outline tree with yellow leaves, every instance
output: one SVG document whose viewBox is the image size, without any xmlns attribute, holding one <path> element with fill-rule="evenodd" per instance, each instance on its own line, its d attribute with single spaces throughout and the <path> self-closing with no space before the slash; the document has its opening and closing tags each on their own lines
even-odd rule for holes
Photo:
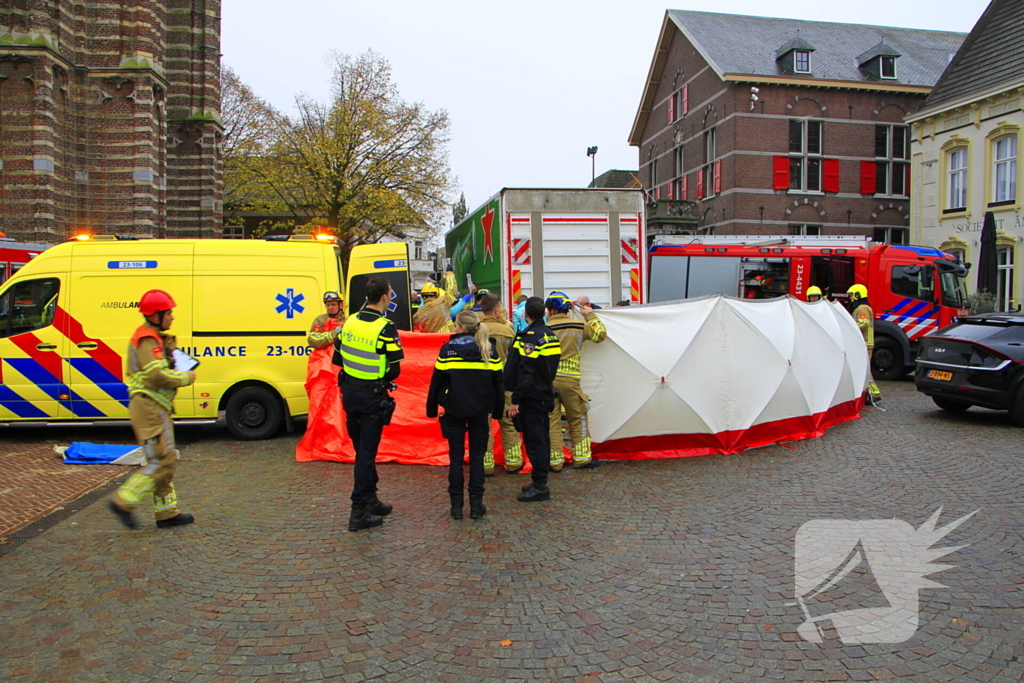
<svg viewBox="0 0 1024 683">
<path fill-rule="evenodd" d="M 346 261 L 348 252 L 354 245 L 378 241 L 382 236 L 399 232 L 404 225 L 440 225 L 446 220 L 452 192 L 447 149 L 450 125 L 446 111 L 431 112 L 421 103 L 407 103 L 400 98 L 387 60 L 370 50 L 356 58 L 334 51 L 328 56 L 332 67 L 332 93 L 330 102 L 322 103 L 302 94 L 296 98 L 296 116 L 289 117 L 256 105 L 260 120 L 271 125 L 254 124 L 259 134 L 235 152 L 231 163 L 225 154 L 226 177 L 226 186 L 262 196 L 267 208 L 278 203 L 299 222 L 335 233 L 342 245 Z"/>
</svg>

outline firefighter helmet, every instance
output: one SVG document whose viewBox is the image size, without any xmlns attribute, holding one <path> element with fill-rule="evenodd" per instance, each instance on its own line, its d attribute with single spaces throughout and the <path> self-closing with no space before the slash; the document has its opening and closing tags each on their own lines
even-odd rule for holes
<svg viewBox="0 0 1024 683">
<path fill-rule="evenodd" d="M 823 292 L 818 286 L 812 286 L 807 289 L 806 294 L 808 301 L 812 301 L 811 299 L 812 295 L 818 298 L 814 300 L 820 300 L 823 296 Z"/>
<path fill-rule="evenodd" d="M 437 286 L 432 282 L 428 282 L 421 288 L 420 292 L 421 296 L 438 296 L 439 290 Z"/>
<path fill-rule="evenodd" d="M 145 316 L 153 315 L 161 311 L 169 310 L 175 308 L 176 304 L 171 295 L 162 290 L 149 290 L 141 297 L 139 305 L 140 312 Z"/>
<path fill-rule="evenodd" d="M 846 291 L 850 296 L 851 301 L 855 301 L 868 298 L 868 291 L 865 285 L 861 284 L 854 284 Z"/>
<path fill-rule="evenodd" d="M 570 309 L 572 305 L 572 301 L 570 299 L 564 292 L 558 291 L 552 291 L 545 302 L 545 307 L 549 309 L 560 311 L 566 311 Z"/>
<path fill-rule="evenodd" d="M 325 304 L 329 302 L 336 302 L 340 304 L 342 301 L 342 299 L 337 291 L 329 291 L 324 293 L 323 297 L 323 301 Z"/>
</svg>

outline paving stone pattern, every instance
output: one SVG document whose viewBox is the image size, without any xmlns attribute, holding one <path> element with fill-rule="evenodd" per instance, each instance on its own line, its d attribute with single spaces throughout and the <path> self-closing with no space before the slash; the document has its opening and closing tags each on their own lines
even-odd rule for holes
<svg viewBox="0 0 1024 683">
<path fill-rule="evenodd" d="M 1003 413 L 972 410 L 960 416 L 941 413 L 909 383 L 885 383 L 886 412 L 874 411 L 817 439 L 730 456 L 622 463 L 552 475 L 553 501 L 526 505 L 513 500 L 526 476 L 500 473 L 488 481 L 488 514 L 482 521 L 448 519 L 444 468 L 381 465 L 381 497 L 396 507 L 381 529 L 346 533 L 351 465 L 293 462 L 294 436 L 261 443 L 234 443 L 218 432 L 185 448 L 177 482 L 183 509 L 197 515 L 197 525 L 173 529 L 122 530 L 100 502 L 0 558 L 1 679 L 15 681 L 395 681 L 947 681 L 1022 681 L 1022 573 L 1021 436 Z M 804 642 L 796 632 L 803 618 L 793 601 L 794 538 L 802 523 L 816 518 L 903 519 L 917 527 L 941 504 L 941 524 L 980 508 L 979 512 L 942 543 L 968 546 L 946 558 L 955 567 L 933 577 L 948 588 L 922 590 L 920 629 L 907 643 L 845 646 L 832 630 L 823 644 Z M 856 577 L 833 597 L 840 606 L 864 583 Z"/>
<path fill-rule="evenodd" d="M 74 466 L 64 465 L 62 456 L 54 451 L 54 445 L 67 446 L 69 433 L 58 429 L 51 430 L 44 438 L 35 429 L 18 429 L 4 430 L 0 442 L 0 548 L 10 534 L 48 515 L 61 510 L 64 505 L 126 473 L 130 467 L 105 465 Z M 117 433 L 110 430 L 99 430 L 101 443 L 133 443 L 130 430 L 124 429 Z M 75 435 L 89 437 L 88 432 L 76 429 Z"/>
</svg>

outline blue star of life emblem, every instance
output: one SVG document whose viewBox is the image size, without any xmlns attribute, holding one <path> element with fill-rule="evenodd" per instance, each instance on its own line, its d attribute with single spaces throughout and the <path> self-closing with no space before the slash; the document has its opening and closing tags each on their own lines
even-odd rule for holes
<svg viewBox="0 0 1024 683">
<path fill-rule="evenodd" d="M 293 319 L 295 314 L 304 312 L 305 308 L 301 303 L 305 297 L 302 293 L 296 294 L 293 288 L 287 288 L 285 294 L 276 294 L 276 300 L 281 303 L 274 309 L 278 313 L 285 313 L 287 319 Z"/>
<path fill-rule="evenodd" d="M 397 310 L 397 304 L 394 302 L 397 298 L 397 294 L 392 290 L 390 294 L 390 300 L 388 306 L 388 311 L 392 313 Z"/>
</svg>

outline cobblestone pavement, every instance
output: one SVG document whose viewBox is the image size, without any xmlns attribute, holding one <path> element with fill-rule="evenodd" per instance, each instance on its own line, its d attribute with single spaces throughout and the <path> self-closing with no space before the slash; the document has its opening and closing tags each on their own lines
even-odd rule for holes
<svg viewBox="0 0 1024 683">
<path fill-rule="evenodd" d="M 51 430 L 44 436 L 36 429 L 9 429 L 0 434 L 0 528 L 0 550 L 7 541 L 8 536 L 31 523 L 60 510 L 68 503 L 124 474 L 129 468 L 121 466 L 64 466 L 62 456 L 54 451 L 54 446 L 67 446 L 72 442 L 67 440 L 68 432 L 59 429 Z M 100 437 L 102 443 L 132 443 L 131 431 L 127 428 L 117 432 L 105 429 Z M 81 435 L 93 441 L 98 439 L 83 430 L 73 430 L 76 436 Z"/>
<path fill-rule="evenodd" d="M 527 505 L 513 501 L 525 476 L 500 473 L 488 481 L 488 516 L 478 521 L 448 519 L 443 468 L 381 465 L 381 497 L 396 507 L 382 528 L 356 533 L 345 532 L 352 466 L 330 463 L 295 463 L 295 436 L 257 444 L 232 442 L 218 431 L 188 446 L 176 480 L 184 510 L 197 514 L 197 524 L 175 529 L 122 530 L 100 501 L 0 558 L 0 679 L 18 681 L 347 681 L 750 681 L 768 679 L 795 681 L 1022 681 L 1022 510 L 1021 436 L 1005 414 L 974 409 L 963 415 L 941 413 L 909 383 L 884 383 L 886 412 L 874 411 L 817 439 L 730 456 L 624 463 L 552 475 L 553 501 Z M 922 590 L 920 627 L 907 642 L 890 645 L 844 645 L 831 629 L 822 645 L 803 641 L 796 631 L 804 618 L 793 602 L 794 538 L 804 521 L 827 518 L 906 520 L 916 528 L 943 505 L 941 524 L 981 509 L 940 544 L 967 546 L 944 559 L 952 568 L 932 577 L 948 587 Z M 853 574 L 820 597 L 826 612 L 877 600 L 863 574 Z"/>
</svg>

